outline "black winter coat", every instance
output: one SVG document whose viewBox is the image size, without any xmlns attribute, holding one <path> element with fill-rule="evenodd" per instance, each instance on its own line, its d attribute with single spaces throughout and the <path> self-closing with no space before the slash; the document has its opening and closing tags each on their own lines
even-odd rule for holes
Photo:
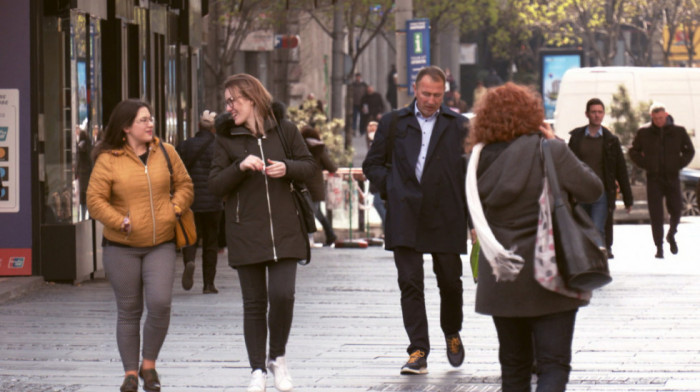
<svg viewBox="0 0 700 392">
<path fill-rule="evenodd" d="M 208 181 L 214 150 L 214 141 L 215 137 L 212 132 L 205 130 L 201 130 L 195 136 L 184 141 L 178 145 L 177 150 L 187 168 L 194 185 L 194 190 L 195 196 L 191 209 L 196 212 L 213 212 L 223 210 L 223 205 L 221 197 L 216 196 L 209 190 Z M 196 155 L 200 150 L 201 152 L 198 157 Z M 204 146 L 209 143 L 207 147 Z"/>
<path fill-rule="evenodd" d="M 633 203 L 633 196 L 630 185 L 626 164 L 619 139 L 606 128 L 602 126 L 603 150 L 603 168 L 604 172 L 602 181 L 604 186 L 609 207 L 614 209 L 615 205 L 617 187 L 616 182 L 619 184 L 625 207 L 630 208 Z M 586 126 L 574 129 L 570 132 L 569 147 L 580 160 L 580 144 L 585 135 Z"/>
<path fill-rule="evenodd" d="M 305 141 L 309 149 L 317 164 L 318 168 L 310 179 L 305 182 L 313 201 L 318 202 L 325 200 L 325 186 L 323 178 L 323 170 L 326 170 L 331 173 L 335 173 L 338 167 L 328 154 L 328 151 L 325 145 L 321 140 L 314 138 L 306 138 Z"/>
<path fill-rule="evenodd" d="M 420 184 L 415 174 L 415 168 L 421 146 L 421 129 L 414 114 L 415 100 L 411 105 L 381 117 L 374 140 L 363 164 L 363 172 L 382 194 L 387 194 L 387 207 L 385 241 L 386 250 L 398 247 L 409 247 L 419 252 L 466 253 L 467 211 L 464 188 L 465 180 L 464 140 L 467 134 L 466 118 L 442 105 L 433 130 Z M 394 114 L 398 116 L 390 170 L 385 165 L 387 158 L 387 140 L 391 119 Z"/>
<path fill-rule="evenodd" d="M 681 169 L 690 163 L 694 155 L 694 147 L 684 127 L 673 125 L 665 125 L 662 129 L 652 124 L 638 130 L 629 153 L 630 157 L 635 164 L 646 171 L 648 178 L 656 178 L 677 179 Z"/>
<path fill-rule="evenodd" d="M 258 138 L 243 126 L 236 126 L 230 119 L 217 125 L 214 157 L 208 183 L 210 191 L 225 200 L 225 212 L 226 238 L 230 265 L 234 267 L 284 259 L 306 259 L 307 234 L 302 230 L 290 189 L 290 180 L 305 181 L 313 175 L 316 164 L 296 126 L 287 120 L 283 120 L 279 129 L 272 120 L 266 121 L 265 136 Z M 282 178 L 268 178 L 261 172 L 241 171 L 239 165 L 244 158 L 251 154 L 259 157 L 267 163 L 268 159 L 285 162 L 287 174 Z M 277 129 L 282 131 L 292 154 L 292 160 L 286 157 Z"/>
</svg>

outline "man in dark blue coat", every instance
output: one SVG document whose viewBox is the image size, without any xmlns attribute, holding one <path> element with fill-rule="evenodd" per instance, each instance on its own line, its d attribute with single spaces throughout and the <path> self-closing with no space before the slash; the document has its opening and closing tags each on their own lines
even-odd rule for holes
<svg viewBox="0 0 700 392">
<path fill-rule="evenodd" d="M 195 136 L 184 141 L 178 146 L 177 150 L 186 166 L 194 186 L 195 197 L 191 208 L 194 212 L 198 238 L 202 244 L 203 294 L 217 294 L 218 290 L 214 283 L 218 254 L 218 237 L 219 225 L 223 209 L 222 200 L 210 192 L 208 186 L 208 180 L 214 148 L 215 130 L 214 125 L 216 113 L 205 111 L 200 120 L 200 129 Z M 193 285 L 193 278 L 195 267 L 195 260 L 197 244 L 182 249 L 185 266 L 182 278 L 182 285 L 185 290 L 190 290 Z"/>
<path fill-rule="evenodd" d="M 463 144 L 467 134 L 466 119 L 442 104 L 445 88 L 446 76 L 439 67 L 430 66 L 420 70 L 414 85 L 415 99 L 410 105 L 382 117 L 372 145 L 363 164 L 364 174 L 379 190 L 387 204 L 385 248 L 393 251 L 398 274 L 404 325 L 410 341 L 408 348 L 409 359 L 401 369 L 401 374 L 418 374 L 427 372 L 427 359 L 430 349 L 424 294 L 423 253 L 431 253 L 441 299 L 441 327 L 446 337 L 448 361 L 457 368 L 464 360 L 464 350 L 459 333 L 462 322 L 462 263 L 460 255 L 466 253 L 467 211 L 464 188 L 465 168 Z"/>
</svg>

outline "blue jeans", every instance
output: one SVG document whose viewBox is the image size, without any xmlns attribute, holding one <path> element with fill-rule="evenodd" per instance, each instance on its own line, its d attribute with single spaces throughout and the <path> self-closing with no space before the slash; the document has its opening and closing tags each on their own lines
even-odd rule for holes
<svg viewBox="0 0 700 392">
<path fill-rule="evenodd" d="M 605 225 L 608 213 L 608 205 L 607 196 L 605 192 L 603 192 L 602 196 L 596 201 L 592 203 L 580 203 L 581 207 L 584 209 L 591 218 L 596 227 L 600 233 L 603 240 L 605 243 Z"/>
<path fill-rule="evenodd" d="M 536 392 L 558 392 L 565 391 L 571 369 L 570 364 L 572 356 L 571 349 L 576 315 L 578 308 L 574 310 L 535 317 L 493 317 L 499 340 L 499 360 L 501 364 L 502 380 L 502 392 L 531 392 L 531 372 L 534 358 L 537 362 L 538 375 Z"/>
<path fill-rule="evenodd" d="M 382 232 L 385 232 L 385 224 L 386 212 L 385 201 L 381 199 L 380 193 L 378 191 L 377 193 L 373 193 L 373 205 L 375 209 L 380 217 L 382 226 Z"/>
<path fill-rule="evenodd" d="M 362 115 L 361 109 L 361 105 L 353 105 L 352 126 L 352 127 L 354 131 L 358 131 L 358 127 L 360 123 L 361 113 Z"/>
</svg>

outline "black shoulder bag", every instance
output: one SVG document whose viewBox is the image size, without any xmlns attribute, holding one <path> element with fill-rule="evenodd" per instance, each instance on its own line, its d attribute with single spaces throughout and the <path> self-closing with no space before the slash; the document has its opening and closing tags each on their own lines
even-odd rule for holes
<svg viewBox="0 0 700 392">
<path fill-rule="evenodd" d="M 552 211 L 553 229 L 557 265 L 560 273 L 566 285 L 572 289 L 582 291 L 592 291 L 613 281 L 610 275 L 605 244 L 593 222 L 581 206 L 577 205 L 570 208 L 562 198 L 548 140 L 543 140 L 541 144 L 546 170 L 546 177 L 549 183 L 554 202 Z"/>
<path fill-rule="evenodd" d="M 295 205 L 302 230 L 305 234 L 317 232 L 314 213 L 314 203 L 305 183 L 293 180 L 290 180 L 290 189 Z M 289 159 L 293 159 L 293 156 L 282 129 L 277 122 L 277 129 L 282 146 L 285 152 L 285 156 Z M 307 254 L 306 265 L 310 262 L 311 255 L 310 248 L 310 244 L 308 239 L 304 238 L 307 250 Z"/>
</svg>

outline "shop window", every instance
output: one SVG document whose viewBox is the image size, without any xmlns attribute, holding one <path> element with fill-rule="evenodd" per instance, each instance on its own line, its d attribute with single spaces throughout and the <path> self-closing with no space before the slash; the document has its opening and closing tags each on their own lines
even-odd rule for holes
<svg viewBox="0 0 700 392">
<path fill-rule="evenodd" d="M 44 202 L 42 222 L 52 224 L 67 224 L 80 222 L 89 218 L 86 203 L 86 192 L 92 167 L 90 153 L 103 128 L 102 110 L 101 39 L 100 21 L 78 11 L 72 11 L 65 17 L 46 17 L 43 26 L 43 81 L 45 129 L 42 136 L 44 176 L 41 186 Z"/>
</svg>

